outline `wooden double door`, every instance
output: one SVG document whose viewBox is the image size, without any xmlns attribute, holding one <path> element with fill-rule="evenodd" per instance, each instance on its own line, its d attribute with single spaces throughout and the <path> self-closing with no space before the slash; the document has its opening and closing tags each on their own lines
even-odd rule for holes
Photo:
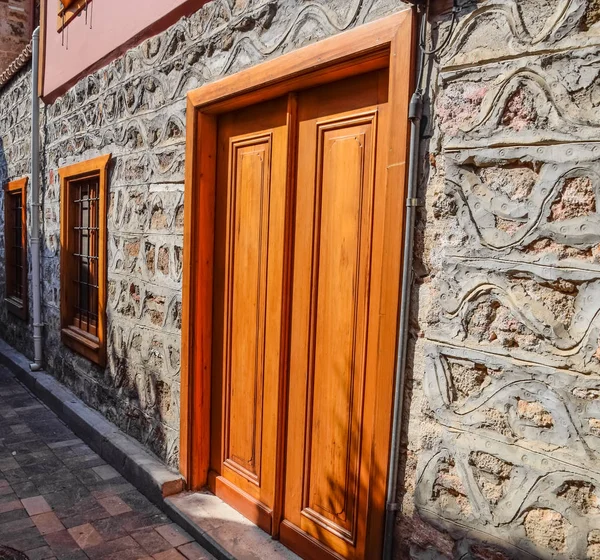
<svg viewBox="0 0 600 560">
<path fill-rule="evenodd" d="M 388 71 L 381 70 L 299 92 L 218 117 L 213 304 L 210 488 L 214 492 L 304 558 L 376 558 L 380 553 L 384 511 L 395 353 L 393 345 L 381 343 L 383 329 L 396 330 L 398 277 L 385 273 L 384 258 L 390 250 L 399 257 L 401 223 L 390 224 L 386 210 L 397 195 L 386 191 L 388 139 Z"/>
</svg>

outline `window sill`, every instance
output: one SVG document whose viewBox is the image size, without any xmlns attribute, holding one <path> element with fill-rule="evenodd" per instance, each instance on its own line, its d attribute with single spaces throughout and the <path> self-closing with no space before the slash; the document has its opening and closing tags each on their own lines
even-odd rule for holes
<svg viewBox="0 0 600 560">
<path fill-rule="evenodd" d="M 5 299 L 6 306 L 8 311 L 12 314 L 25 321 L 27 320 L 27 309 L 23 300 L 12 296 L 10 296 Z"/>
<path fill-rule="evenodd" d="M 93 362 L 101 366 L 105 366 L 105 354 L 104 349 L 101 345 L 99 339 L 72 325 L 62 329 L 62 340 L 64 344 L 72 350 Z"/>
</svg>

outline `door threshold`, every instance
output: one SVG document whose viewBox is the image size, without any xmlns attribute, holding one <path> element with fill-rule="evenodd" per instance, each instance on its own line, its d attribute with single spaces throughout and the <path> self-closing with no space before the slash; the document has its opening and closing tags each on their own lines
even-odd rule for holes
<svg viewBox="0 0 600 560">
<path fill-rule="evenodd" d="M 300 558 L 215 495 L 207 491 L 185 492 L 164 499 L 164 504 L 171 518 L 175 520 L 205 548 L 220 560 L 300 560 Z"/>
</svg>

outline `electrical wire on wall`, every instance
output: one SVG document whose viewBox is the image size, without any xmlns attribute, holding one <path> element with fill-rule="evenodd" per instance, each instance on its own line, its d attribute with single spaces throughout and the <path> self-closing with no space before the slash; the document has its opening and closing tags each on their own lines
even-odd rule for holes
<svg viewBox="0 0 600 560">
<path fill-rule="evenodd" d="M 394 531 L 397 512 L 401 510 L 401 504 L 397 501 L 399 461 L 402 448 L 402 426 L 406 363 L 409 337 L 410 302 L 413 280 L 413 255 L 416 208 L 423 203 L 417 198 L 418 188 L 421 133 L 420 131 L 423 112 L 424 98 L 423 80 L 425 64 L 435 55 L 443 51 L 450 43 L 456 24 L 459 11 L 458 0 L 454 0 L 450 27 L 443 41 L 434 49 L 426 50 L 426 33 L 431 0 L 427 0 L 424 11 L 421 6 L 417 7 L 419 18 L 418 48 L 415 89 L 410 101 L 408 115 L 411 124 L 404 238 L 400 306 L 395 377 L 394 404 L 389 467 L 387 485 L 387 492 L 383 558 L 388 560 L 392 558 Z"/>
</svg>

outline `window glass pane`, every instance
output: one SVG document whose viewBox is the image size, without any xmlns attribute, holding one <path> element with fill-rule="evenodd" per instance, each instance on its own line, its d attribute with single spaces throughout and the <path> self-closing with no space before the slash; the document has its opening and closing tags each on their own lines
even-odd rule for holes
<svg viewBox="0 0 600 560">
<path fill-rule="evenodd" d="M 94 178 L 70 182 L 73 201 L 73 214 L 74 218 L 73 227 L 75 239 L 74 268 L 76 274 L 73 281 L 76 292 L 74 315 L 74 324 L 79 328 L 97 337 L 98 317 L 98 242 L 97 244 L 99 218 L 98 214 L 99 208 L 99 178 Z"/>
<path fill-rule="evenodd" d="M 6 201 L 10 215 L 10 227 L 7 233 L 7 249 L 10 253 L 9 265 L 7 271 L 8 287 L 7 285 L 8 296 L 19 299 L 23 299 L 23 278 L 24 273 L 23 252 L 22 195 L 20 190 L 7 193 Z"/>
</svg>

